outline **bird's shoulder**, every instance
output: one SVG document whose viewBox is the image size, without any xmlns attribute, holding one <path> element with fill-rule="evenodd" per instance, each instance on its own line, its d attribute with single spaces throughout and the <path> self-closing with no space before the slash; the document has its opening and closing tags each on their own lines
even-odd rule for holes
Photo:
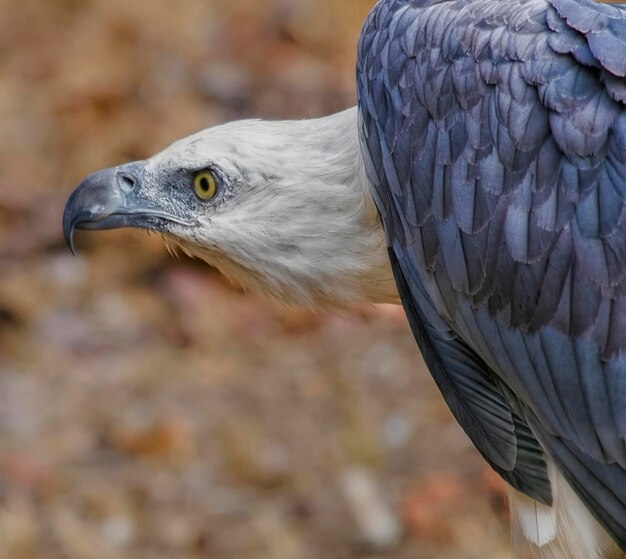
<svg viewBox="0 0 626 559">
<path fill-rule="evenodd" d="M 361 37 L 358 74 L 361 128 L 368 173 L 391 245 L 418 248 L 421 269 L 434 273 L 439 268 L 439 283 L 447 283 L 448 304 L 453 304 L 458 294 L 508 321 L 509 325 L 533 331 L 549 323 L 575 337 L 597 322 L 604 297 L 618 305 L 626 283 L 626 115 L 623 109 L 626 98 L 626 57 L 615 56 L 614 41 L 626 40 L 624 10 L 581 0 L 520 0 L 504 3 L 492 0 L 404 1 L 380 2 L 370 17 Z M 603 341 L 607 356 L 626 348 L 626 332 L 608 335 L 606 324 L 597 324 L 596 338 Z M 573 300 L 568 294 L 584 292 L 587 296 Z"/>
<path fill-rule="evenodd" d="M 358 59 L 359 120 L 364 162 L 399 277 L 405 284 L 403 303 L 414 324 L 442 322 L 499 377 L 508 396 L 566 476 L 618 541 L 626 546 L 626 506 L 620 498 L 626 483 L 626 115 L 626 25 L 623 8 L 584 0 L 450 0 L 446 1 L 382 0 L 373 11 L 362 31 Z M 448 366 L 430 371 L 451 378 Z M 426 336 L 431 352 L 433 336 Z"/>
</svg>

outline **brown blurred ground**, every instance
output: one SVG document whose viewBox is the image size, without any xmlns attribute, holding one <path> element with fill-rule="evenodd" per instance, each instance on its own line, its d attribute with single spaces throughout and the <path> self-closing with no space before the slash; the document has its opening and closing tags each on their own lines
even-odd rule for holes
<svg viewBox="0 0 626 559">
<path fill-rule="evenodd" d="M 0 559 L 137 559 L 188 558 L 245 559 L 506 557 L 507 540 L 500 486 L 452 421 L 426 373 L 400 310 L 392 307 L 358 309 L 343 316 L 290 311 L 234 290 L 204 264 L 170 259 L 158 239 L 127 231 L 79 236 L 79 257 L 69 256 L 59 230 L 62 207 L 72 185 L 97 168 L 147 156 L 182 135 L 230 119 L 248 116 L 301 118 L 325 114 L 354 104 L 354 56 L 359 27 L 372 3 L 365 0 L 132 0 L 0 0 Z M 396 545 L 363 526 L 381 508 L 405 533 Z M 370 485 L 379 496 L 367 498 Z"/>
</svg>

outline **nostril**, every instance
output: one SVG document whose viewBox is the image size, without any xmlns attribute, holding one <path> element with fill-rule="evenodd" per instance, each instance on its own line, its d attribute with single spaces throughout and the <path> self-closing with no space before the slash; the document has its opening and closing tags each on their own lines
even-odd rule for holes
<svg viewBox="0 0 626 559">
<path fill-rule="evenodd" d="M 118 180 L 119 184 L 123 189 L 123 190 L 127 192 L 131 191 L 135 188 L 137 180 L 131 175 L 125 172 L 118 172 Z"/>
</svg>

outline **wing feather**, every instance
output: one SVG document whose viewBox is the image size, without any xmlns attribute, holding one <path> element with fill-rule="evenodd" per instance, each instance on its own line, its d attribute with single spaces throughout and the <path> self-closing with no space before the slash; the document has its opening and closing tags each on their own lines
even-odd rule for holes
<svg viewBox="0 0 626 559">
<path fill-rule="evenodd" d="M 364 28 L 359 49 L 358 76 L 361 133 L 367 171 L 386 231 L 405 308 L 430 368 L 455 415 L 484 456 L 505 477 L 531 496 L 545 494 L 541 460 L 532 474 L 521 456 L 533 462 L 540 442 L 582 498 L 620 544 L 626 548 L 626 188 L 626 10 L 586 0 L 447 0 L 382 0 L 373 11 Z"/>
</svg>

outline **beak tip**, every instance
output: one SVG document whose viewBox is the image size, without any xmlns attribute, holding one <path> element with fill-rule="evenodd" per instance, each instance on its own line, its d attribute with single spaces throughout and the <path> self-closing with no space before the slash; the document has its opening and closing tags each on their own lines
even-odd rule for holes
<svg viewBox="0 0 626 559">
<path fill-rule="evenodd" d="M 74 227 L 70 228 L 72 229 L 64 231 L 64 236 L 66 244 L 71 253 L 72 253 L 75 257 L 76 253 L 74 242 Z"/>
<path fill-rule="evenodd" d="M 74 256 L 76 254 L 74 242 L 74 234 L 76 226 L 75 220 L 72 214 L 71 206 L 69 202 L 65 209 L 63 217 L 63 232 L 65 241 L 68 248 Z"/>
<path fill-rule="evenodd" d="M 67 242 L 68 248 L 73 256 L 76 256 L 76 252 L 73 241 L 73 238 L 71 238 L 67 240 Z"/>
</svg>

